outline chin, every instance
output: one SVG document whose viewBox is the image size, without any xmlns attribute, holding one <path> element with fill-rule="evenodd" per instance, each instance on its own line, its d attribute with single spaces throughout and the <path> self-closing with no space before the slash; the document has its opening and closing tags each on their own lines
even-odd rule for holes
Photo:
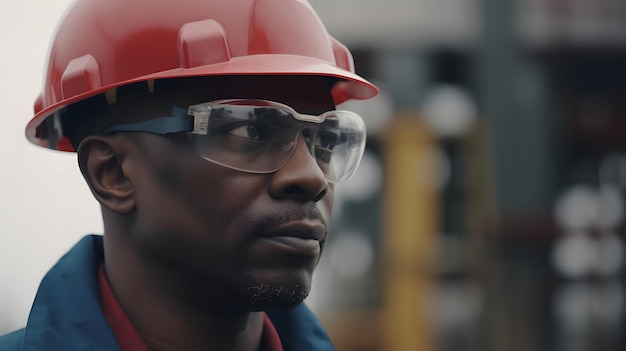
<svg viewBox="0 0 626 351">
<path fill-rule="evenodd" d="M 260 311 L 270 308 L 289 308 L 302 303 L 309 293 L 310 289 L 310 284 L 279 285 L 262 283 L 258 285 L 249 287 L 243 294 L 244 303 L 247 303 L 252 309 Z"/>
</svg>

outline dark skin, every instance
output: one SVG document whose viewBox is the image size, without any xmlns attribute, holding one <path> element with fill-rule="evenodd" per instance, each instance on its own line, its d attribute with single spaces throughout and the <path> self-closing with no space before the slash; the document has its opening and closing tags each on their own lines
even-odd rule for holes
<svg viewBox="0 0 626 351">
<path fill-rule="evenodd" d="M 324 246 L 332 207 L 333 190 L 301 139 L 292 158 L 279 170 L 270 174 L 251 174 L 219 166 L 197 156 L 184 135 L 161 136 L 147 133 L 120 133 L 111 135 L 90 135 L 82 141 L 79 150 L 79 163 L 84 176 L 97 200 L 101 203 L 104 223 L 105 269 L 108 280 L 121 305 L 151 350 L 258 350 L 262 334 L 263 310 L 273 307 L 289 307 L 301 302 L 309 292 L 313 272 Z M 328 82 L 320 77 L 285 77 L 236 77 L 233 84 L 220 85 L 218 90 L 212 91 L 194 82 L 158 98 L 158 103 L 146 97 L 124 100 L 109 113 L 111 119 L 119 118 L 121 112 L 142 121 L 167 114 L 157 105 L 170 106 L 174 104 L 181 106 L 222 98 L 254 98 L 272 100 L 286 104 L 302 113 L 317 114 L 334 109 Z M 295 236 L 306 236 L 306 250 L 294 248 L 280 240 Z"/>
</svg>

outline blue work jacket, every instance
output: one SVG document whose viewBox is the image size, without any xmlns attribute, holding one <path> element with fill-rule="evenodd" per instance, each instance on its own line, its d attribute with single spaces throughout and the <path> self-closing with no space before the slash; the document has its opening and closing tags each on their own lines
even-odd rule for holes
<svg viewBox="0 0 626 351">
<path fill-rule="evenodd" d="M 75 350 L 106 351 L 119 350 L 115 337 L 100 306 L 98 279 L 98 269 L 103 260 L 103 236 L 91 235 L 83 238 L 46 274 L 41 283 L 31 310 L 26 327 L 0 337 L 0 351 L 71 351 Z M 318 321 L 304 304 L 300 304 L 290 309 L 266 311 L 279 335 L 285 351 L 334 350 L 332 343 Z"/>
</svg>

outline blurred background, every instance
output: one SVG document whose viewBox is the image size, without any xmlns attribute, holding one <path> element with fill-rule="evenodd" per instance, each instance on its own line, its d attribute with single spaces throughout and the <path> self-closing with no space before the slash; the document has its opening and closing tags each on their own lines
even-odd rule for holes
<svg viewBox="0 0 626 351">
<path fill-rule="evenodd" d="M 350 182 L 337 186 L 336 217 L 325 256 L 316 272 L 314 290 L 307 301 L 327 327 L 339 351 L 361 350 L 460 351 L 471 350 L 620 351 L 626 348 L 625 235 L 624 207 L 626 192 L 626 1 L 615 0 L 310 0 L 330 32 L 353 51 L 357 72 L 378 84 L 383 93 L 371 101 L 347 103 L 340 107 L 356 111 L 366 119 L 369 133 L 368 148 L 360 169 Z M 7 125 L 0 129 L 3 166 L 0 176 L 0 334 L 23 325 L 40 279 L 61 254 L 85 233 L 102 231 L 98 208 L 80 177 L 74 156 L 38 149 L 26 143 L 22 132 L 40 87 L 47 42 L 68 0 L 27 0 L 0 4 L 0 97 Z"/>
</svg>

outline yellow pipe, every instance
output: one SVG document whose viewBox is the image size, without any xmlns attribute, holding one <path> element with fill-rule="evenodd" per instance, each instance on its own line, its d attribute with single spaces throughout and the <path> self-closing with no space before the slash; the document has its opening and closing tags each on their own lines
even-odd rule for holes
<svg viewBox="0 0 626 351">
<path fill-rule="evenodd" d="M 438 191 L 434 183 L 439 176 L 435 155 L 437 149 L 435 139 L 421 124 L 417 116 L 409 115 L 396 117 L 385 138 L 385 157 L 386 181 L 384 195 L 384 230 L 382 234 L 383 298 L 382 325 L 384 329 L 384 350 L 405 351 L 430 351 L 435 349 L 434 327 L 430 309 L 433 301 L 433 264 L 436 252 L 436 236 L 438 232 Z"/>
</svg>

